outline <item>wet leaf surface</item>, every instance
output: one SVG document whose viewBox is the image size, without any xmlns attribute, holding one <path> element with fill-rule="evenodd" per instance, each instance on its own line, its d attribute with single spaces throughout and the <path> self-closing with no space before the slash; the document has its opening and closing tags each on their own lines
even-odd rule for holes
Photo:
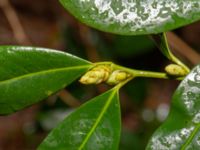
<svg viewBox="0 0 200 150">
<path fill-rule="evenodd" d="M 16 111 L 33 104 L 49 96 L 55 92 L 63 88 L 79 77 L 91 67 L 91 64 L 88 62 L 79 58 L 69 54 L 57 51 L 47 49 L 39 48 L 28 47 L 12 46 L 1 46 L 0 49 L 0 110 L 0 114 L 8 114 Z"/>
<path fill-rule="evenodd" d="M 198 150 L 200 146 L 200 65 L 197 66 L 197 67 L 193 69 L 189 75 L 182 81 L 175 93 L 173 97 L 172 103 L 171 110 L 168 117 L 164 123 L 153 135 L 149 142 L 149 143 L 146 149 L 149 150 L 191 150 Z"/>
<path fill-rule="evenodd" d="M 187 0 L 183 1 L 177 0 L 138 0 L 140 1 L 134 0 L 60 0 L 63 6 L 72 14 L 77 18 L 88 25 L 104 31 L 120 34 L 131 35 L 143 34 L 158 33 L 173 29 L 187 24 L 191 23 L 200 19 L 200 0 Z"/>
<path fill-rule="evenodd" d="M 101 95 L 96 97 L 85 104 L 84 104 L 74 112 L 67 117 L 61 124 L 51 132 L 39 147 L 38 150 L 48 150 L 55 149 L 60 150 L 64 149 L 71 150 L 80 150 L 84 149 L 91 150 L 95 149 L 100 150 L 114 150 L 118 149 L 119 141 L 121 130 L 120 108 L 118 96 L 118 89 L 114 88 Z"/>
</svg>

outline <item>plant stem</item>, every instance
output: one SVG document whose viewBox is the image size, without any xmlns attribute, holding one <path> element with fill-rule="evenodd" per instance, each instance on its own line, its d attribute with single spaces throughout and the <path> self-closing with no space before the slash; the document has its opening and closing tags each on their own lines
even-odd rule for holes
<svg viewBox="0 0 200 150">
<path fill-rule="evenodd" d="M 112 65 L 114 65 L 116 69 L 118 69 L 126 71 L 131 74 L 134 78 L 139 77 L 155 78 L 166 79 L 172 79 L 181 80 L 184 78 L 182 77 L 173 77 L 173 78 L 167 75 L 167 73 L 163 72 L 154 72 L 150 71 L 138 70 L 128 68 L 114 64 Z"/>
<path fill-rule="evenodd" d="M 163 72 L 154 72 L 150 71 L 138 70 L 133 69 L 124 67 L 119 65 L 117 65 L 111 62 L 100 62 L 92 64 L 95 65 L 92 67 L 96 67 L 100 65 L 105 65 L 105 67 L 108 67 L 111 72 L 119 70 L 119 71 L 123 71 L 126 72 L 127 76 L 127 78 L 126 79 L 121 81 L 115 86 L 116 90 L 118 90 L 122 87 L 127 83 L 133 79 L 137 77 L 142 77 L 155 78 L 166 79 L 170 79 L 183 80 L 184 76 L 169 76 L 167 73 Z"/>
<path fill-rule="evenodd" d="M 181 66 L 189 73 L 190 71 L 190 69 L 181 61 L 175 56 L 174 56 L 169 47 L 167 39 L 166 33 L 163 33 L 164 39 L 166 44 L 166 48 L 167 48 L 172 61 Z"/>
<path fill-rule="evenodd" d="M 147 77 L 156 78 L 169 79 L 169 77 L 166 73 L 162 72 L 158 72 L 144 71 L 137 70 L 136 73 L 136 75 L 134 76 L 139 77 Z"/>
<path fill-rule="evenodd" d="M 165 33 L 164 32 L 156 35 L 152 35 L 152 38 L 155 43 L 157 46 L 166 57 L 174 63 L 180 66 L 188 73 L 190 72 L 190 69 L 180 60 L 172 53 L 170 48 L 168 44 L 167 38 Z"/>
<path fill-rule="evenodd" d="M 115 65 L 116 69 L 120 69 L 121 70 L 126 71 L 130 74 L 131 74 L 130 78 L 129 78 L 126 80 L 122 82 L 117 85 L 116 84 L 116 88 L 119 90 L 122 87 L 127 83 L 133 79 L 137 77 L 141 77 L 154 78 L 166 79 L 170 79 L 183 80 L 184 77 L 179 77 L 173 78 L 168 76 L 166 73 L 162 72 L 155 72 L 149 71 L 137 70 L 131 69 L 121 66 L 113 64 L 114 67 Z"/>
<path fill-rule="evenodd" d="M 168 42 L 171 48 L 173 48 L 173 50 L 177 52 L 189 60 L 192 64 L 196 65 L 199 64 L 200 59 L 200 55 L 198 54 L 197 50 L 195 50 L 192 48 L 185 42 L 182 39 L 172 32 L 168 32 L 166 33 Z"/>
<path fill-rule="evenodd" d="M 127 83 L 133 79 L 134 77 L 133 76 L 124 81 L 115 86 L 116 89 L 118 90 L 122 87 Z"/>
<path fill-rule="evenodd" d="M 97 65 L 109 65 L 115 70 L 120 70 L 124 71 L 128 73 L 133 77 L 131 78 L 142 77 L 153 78 L 168 79 L 172 79 L 181 80 L 184 78 L 179 76 L 175 77 L 172 77 L 167 74 L 168 73 L 162 72 L 155 72 L 151 71 L 137 70 L 129 68 L 123 66 L 117 65 L 111 62 L 100 62 L 98 63 L 94 63 Z"/>
</svg>

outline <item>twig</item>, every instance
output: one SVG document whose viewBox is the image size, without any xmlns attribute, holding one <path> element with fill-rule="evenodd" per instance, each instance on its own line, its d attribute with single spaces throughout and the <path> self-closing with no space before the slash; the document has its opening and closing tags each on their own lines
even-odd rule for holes
<svg viewBox="0 0 200 150">
<path fill-rule="evenodd" d="M 169 44 L 173 49 L 186 58 L 193 64 L 195 64 L 193 65 L 199 64 L 200 60 L 200 55 L 193 49 L 187 44 L 176 35 L 172 32 L 167 32 L 167 37 Z"/>
<path fill-rule="evenodd" d="M 15 10 L 10 3 L 9 0 L 0 0 L 0 6 L 4 13 L 11 27 L 15 38 L 18 43 L 24 45 L 31 45 L 31 43 L 29 39 L 24 30 L 19 18 Z"/>
<path fill-rule="evenodd" d="M 73 96 L 66 90 L 63 90 L 59 92 L 58 95 L 64 103 L 65 103 L 71 107 L 77 107 L 81 105 L 81 103 Z"/>
</svg>

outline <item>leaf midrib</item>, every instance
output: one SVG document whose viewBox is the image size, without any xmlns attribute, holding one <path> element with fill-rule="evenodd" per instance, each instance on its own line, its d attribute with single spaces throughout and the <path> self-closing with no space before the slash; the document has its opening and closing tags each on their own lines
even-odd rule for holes
<svg viewBox="0 0 200 150">
<path fill-rule="evenodd" d="M 188 139 L 186 141 L 181 148 L 181 150 L 185 150 L 190 143 L 193 139 L 196 134 L 200 128 L 200 124 L 197 124 L 197 125 L 190 135 Z"/>
<path fill-rule="evenodd" d="M 40 74 L 51 73 L 59 71 L 70 70 L 75 70 L 79 69 L 88 68 L 92 66 L 90 65 L 83 65 L 81 66 L 67 67 L 61 68 L 51 69 L 40 71 L 27 74 L 19 76 L 9 79 L 2 81 L 0 81 L 0 85 L 3 84 L 7 84 L 5 83 L 11 82 L 25 78 L 26 78 L 38 75 Z"/>
<path fill-rule="evenodd" d="M 81 144 L 78 149 L 78 150 L 82 150 L 83 148 L 86 144 L 89 139 L 95 130 L 102 119 L 106 111 L 110 105 L 114 96 L 116 93 L 118 89 L 114 89 L 110 96 L 109 97 L 106 103 L 105 104 L 105 105 L 102 109 L 102 110 L 94 123 L 90 130 Z"/>
</svg>

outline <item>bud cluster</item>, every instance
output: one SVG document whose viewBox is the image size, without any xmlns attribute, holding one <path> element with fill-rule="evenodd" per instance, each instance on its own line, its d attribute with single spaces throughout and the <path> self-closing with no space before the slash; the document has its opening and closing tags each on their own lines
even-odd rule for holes
<svg viewBox="0 0 200 150">
<path fill-rule="evenodd" d="M 97 65 L 83 75 L 79 81 L 83 84 L 99 84 L 103 82 L 105 82 L 110 85 L 115 85 L 121 82 L 126 80 L 126 79 L 130 77 L 130 74 L 124 71 L 120 70 L 113 70 L 111 66 L 112 65 Z"/>
</svg>

